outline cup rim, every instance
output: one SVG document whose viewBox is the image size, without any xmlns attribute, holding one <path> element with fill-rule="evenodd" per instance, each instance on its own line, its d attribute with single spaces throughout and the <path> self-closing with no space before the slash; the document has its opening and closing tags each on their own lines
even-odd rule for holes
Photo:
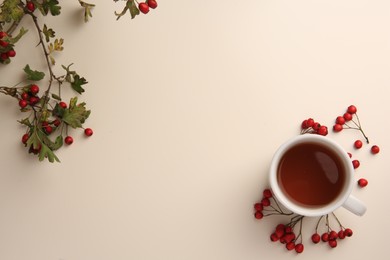
<svg viewBox="0 0 390 260">
<path fill-rule="evenodd" d="M 354 169 L 350 158 L 348 154 L 338 143 L 327 137 L 314 134 L 303 134 L 292 138 L 283 143 L 277 150 L 272 158 L 269 175 L 270 177 L 270 184 L 273 194 L 280 203 L 289 210 L 297 214 L 305 216 L 320 216 L 328 214 L 332 212 L 343 205 L 350 195 L 353 188 L 353 177 Z M 295 145 L 304 142 L 310 142 L 319 143 L 327 146 L 336 151 L 339 156 L 340 157 L 346 172 L 346 178 L 344 190 L 339 194 L 337 198 L 328 204 L 323 206 L 310 208 L 295 203 L 285 195 L 281 188 L 279 187 L 277 179 L 277 171 L 280 159 L 287 150 Z"/>
</svg>

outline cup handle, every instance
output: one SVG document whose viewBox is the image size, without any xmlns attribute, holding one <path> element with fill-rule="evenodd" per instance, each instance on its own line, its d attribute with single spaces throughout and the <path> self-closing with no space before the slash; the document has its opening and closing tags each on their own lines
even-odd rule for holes
<svg viewBox="0 0 390 260">
<path fill-rule="evenodd" d="M 350 195 L 343 205 L 343 207 L 356 215 L 361 216 L 363 216 L 366 211 L 367 208 L 366 207 L 362 202 L 355 197 L 351 195 Z"/>
</svg>

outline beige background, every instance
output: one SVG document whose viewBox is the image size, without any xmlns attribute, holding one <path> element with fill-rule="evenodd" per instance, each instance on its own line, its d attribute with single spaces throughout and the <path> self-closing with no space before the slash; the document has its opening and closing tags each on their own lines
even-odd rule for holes
<svg viewBox="0 0 390 260">
<path fill-rule="evenodd" d="M 84 139 L 81 131 L 73 131 L 76 143 L 59 151 L 60 164 L 39 163 L 35 157 L 27 154 L 19 139 L 24 132 L 15 120 L 22 117 L 14 100 L 0 96 L 1 121 L 0 226 L 0 259 L 15 260 L 114 260 L 143 259 L 175 260 L 222 259 L 226 260 L 287 259 L 295 257 L 295 252 L 287 252 L 282 245 L 269 242 L 269 234 L 279 220 L 269 218 L 258 222 L 253 218 L 252 205 L 260 198 L 262 189 L 267 186 L 267 170 L 273 153 L 281 142 L 299 133 L 299 123 L 309 116 L 331 127 L 333 120 L 351 104 L 356 104 L 365 130 L 373 143 L 379 144 L 383 151 L 377 156 L 370 156 L 367 146 L 353 155 L 362 162 L 356 177 L 365 176 L 370 182 L 366 190 L 357 189 L 352 193 L 367 204 L 369 210 L 364 217 L 357 217 L 340 208 L 337 213 L 344 224 L 354 230 L 354 236 L 332 250 L 325 245 L 312 245 L 309 239 L 315 224 L 315 219 L 305 221 L 304 232 L 305 251 L 299 259 L 355 258 L 364 260 L 374 254 L 387 256 L 389 222 L 388 197 L 390 180 L 388 159 L 390 40 L 390 2 L 386 0 L 302 1 L 298 0 L 198 1 L 159 1 L 159 8 L 132 20 L 127 15 L 116 22 L 113 12 L 121 9 L 123 2 L 97 1 L 93 19 L 87 24 L 82 24 L 77 1 L 63 1 L 63 14 L 57 19 L 46 21 L 65 41 L 65 52 L 57 56 L 58 64 L 76 63 L 73 68 L 88 79 L 87 92 L 81 97 L 93 111 L 87 125 L 96 131 L 91 139 Z M 34 30 L 30 31 L 17 48 L 17 54 L 11 66 L 0 66 L 1 83 L 11 85 L 17 82 L 18 71 L 27 63 L 37 69 L 43 66 Z M 329 135 L 350 150 L 354 140 L 361 137 L 357 131 Z M 27 18 L 24 26 L 31 28 Z"/>
</svg>

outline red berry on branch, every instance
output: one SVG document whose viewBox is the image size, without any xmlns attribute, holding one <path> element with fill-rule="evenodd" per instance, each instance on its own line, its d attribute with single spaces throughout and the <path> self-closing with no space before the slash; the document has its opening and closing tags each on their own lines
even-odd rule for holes
<svg viewBox="0 0 390 260">
<path fill-rule="evenodd" d="M 358 185 L 363 188 L 364 186 L 365 188 L 368 184 L 368 181 L 366 179 L 362 178 L 358 180 Z"/>
<path fill-rule="evenodd" d="M 346 228 L 344 231 L 345 236 L 350 237 L 353 235 L 353 231 L 349 228 Z"/>
<path fill-rule="evenodd" d="M 35 8 L 35 6 L 33 2 L 29 1 L 27 1 L 26 4 L 27 10 L 31 12 L 34 12 Z"/>
<path fill-rule="evenodd" d="M 138 7 L 141 12 L 145 14 L 147 14 L 149 11 L 149 6 L 145 3 L 139 3 Z"/>
<path fill-rule="evenodd" d="M 298 253 L 302 253 L 304 251 L 304 247 L 302 243 L 298 243 L 300 244 L 295 245 L 295 251 Z"/>
<path fill-rule="evenodd" d="M 290 226 L 286 226 L 285 229 L 285 233 L 292 233 L 293 232 L 293 228 Z"/>
<path fill-rule="evenodd" d="M 337 247 L 337 241 L 335 240 L 329 240 L 328 243 L 331 248 L 333 248 Z"/>
<path fill-rule="evenodd" d="M 46 134 L 50 135 L 53 131 L 53 129 L 49 124 L 47 127 L 46 125 L 44 129 L 46 133 Z"/>
<path fill-rule="evenodd" d="M 352 162 L 354 169 L 357 169 L 360 165 L 360 164 L 359 160 L 353 160 Z"/>
<path fill-rule="evenodd" d="M 279 240 L 279 237 L 274 233 L 273 232 L 270 236 L 270 240 L 273 242 L 275 242 Z"/>
<path fill-rule="evenodd" d="M 22 99 L 20 100 L 19 101 L 19 105 L 21 108 L 25 108 L 28 104 L 28 102 L 26 100 Z"/>
<path fill-rule="evenodd" d="M 28 138 L 29 140 L 29 136 L 27 133 L 23 135 L 22 138 L 22 142 L 23 144 L 27 144 Z"/>
<path fill-rule="evenodd" d="M 340 230 L 338 233 L 338 238 L 340 239 L 344 239 L 345 238 L 345 234 L 343 230 Z"/>
<path fill-rule="evenodd" d="M 374 144 L 371 148 L 371 153 L 373 154 L 377 154 L 381 151 L 380 150 L 379 146 L 375 145 Z"/>
<path fill-rule="evenodd" d="M 272 193 L 270 189 L 265 189 L 263 192 L 263 196 L 266 198 L 271 198 L 272 197 Z"/>
<path fill-rule="evenodd" d="M 337 117 L 335 123 L 336 121 L 336 124 L 344 125 L 345 123 L 345 118 L 343 116 L 339 116 Z"/>
<path fill-rule="evenodd" d="M 263 198 L 261 201 L 262 205 L 266 207 L 269 206 L 270 206 L 271 203 L 269 199 L 267 198 Z"/>
<path fill-rule="evenodd" d="M 329 232 L 329 240 L 334 240 L 338 238 L 338 233 L 335 231 L 333 230 Z"/>
<path fill-rule="evenodd" d="M 15 50 L 12 49 L 8 51 L 7 54 L 9 57 L 15 57 L 16 55 L 16 54 Z"/>
<path fill-rule="evenodd" d="M 255 203 L 254 205 L 254 209 L 257 211 L 262 211 L 263 209 L 263 205 L 260 203 Z"/>
<path fill-rule="evenodd" d="M 148 0 L 147 3 L 150 8 L 155 9 L 158 5 L 156 1 L 154 0 Z"/>
<path fill-rule="evenodd" d="M 343 116 L 345 120 L 345 121 L 349 121 L 352 120 L 352 116 L 353 118 L 352 114 L 351 114 L 347 112 L 346 113 L 345 112 Z"/>
<path fill-rule="evenodd" d="M 34 84 L 30 86 L 30 90 L 31 94 L 36 95 L 39 91 L 39 87 L 36 85 Z"/>
<path fill-rule="evenodd" d="M 347 108 L 347 112 L 351 114 L 355 114 L 357 112 L 357 108 L 353 105 L 351 105 Z"/>
<path fill-rule="evenodd" d="M 65 142 L 67 145 L 71 145 L 73 142 L 74 141 L 72 137 L 70 136 L 66 136 L 64 142 L 65 140 Z"/>
<path fill-rule="evenodd" d="M 354 147 L 357 149 L 358 149 L 362 148 L 363 144 L 364 143 L 360 140 L 356 140 L 354 143 Z"/>
<path fill-rule="evenodd" d="M 60 103 L 59 101 L 59 106 L 63 108 L 64 109 L 68 108 L 67 107 L 67 104 L 65 102 L 61 101 Z"/>
<path fill-rule="evenodd" d="M 57 127 L 61 124 L 61 121 L 58 119 L 56 119 L 53 121 L 53 125 Z"/>
<path fill-rule="evenodd" d="M 262 219 L 264 216 L 262 212 L 260 211 L 256 211 L 254 215 L 256 219 Z"/>
<path fill-rule="evenodd" d="M 286 245 L 286 249 L 290 251 L 294 249 L 295 249 L 295 243 L 293 242 L 288 242 Z"/>
<path fill-rule="evenodd" d="M 7 53 L 1 53 L 0 55 L 0 59 L 3 60 L 7 60 L 9 58 Z"/>
<path fill-rule="evenodd" d="M 329 239 L 329 234 L 328 233 L 324 233 L 321 235 L 321 239 L 323 242 L 327 242 Z"/>
<path fill-rule="evenodd" d="M 7 33 L 3 31 L 0 31 L 0 39 L 1 39 L 7 36 Z"/>
<path fill-rule="evenodd" d="M 328 134 L 328 130 L 326 126 L 323 125 L 319 127 L 318 132 L 319 135 L 326 136 Z"/>
<path fill-rule="evenodd" d="M 306 119 L 302 121 L 301 126 L 302 129 L 307 129 L 308 128 L 307 124 L 307 120 Z"/>
<path fill-rule="evenodd" d="M 32 106 L 38 103 L 40 99 L 38 97 L 32 96 L 29 98 L 29 102 L 31 106 L 32 104 Z"/>
<path fill-rule="evenodd" d="M 10 43 L 6 41 L 0 40 L 0 46 L 6 48 L 9 44 Z"/>
<path fill-rule="evenodd" d="M 316 244 L 320 242 L 321 238 L 319 234 L 318 233 L 314 233 L 311 238 L 312 242 Z"/>
<path fill-rule="evenodd" d="M 84 131 L 84 133 L 87 137 L 88 135 L 88 137 L 93 135 L 93 130 L 91 128 L 86 128 Z"/>
<path fill-rule="evenodd" d="M 336 132 L 339 132 L 343 130 L 343 126 L 340 124 L 336 124 L 333 126 L 333 130 Z"/>
</svg>

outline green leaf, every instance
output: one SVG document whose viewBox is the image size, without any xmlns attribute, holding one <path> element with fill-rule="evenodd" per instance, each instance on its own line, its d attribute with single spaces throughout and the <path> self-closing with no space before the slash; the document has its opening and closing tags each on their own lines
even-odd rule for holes
<svg viewBox="0 0 390 260">
<path fill-rule="evenodd" d="M 39 7 L 38 5 L 39 9 L 43 15 L 47 15 L 50 11 L 51 15 L 55 16 L 60 14 L 61 6 L 59 6 L 59 2 L 56 0 L 43 0 L 42 4 Z"/>
<path fill-rule="evenodd" d="M 55 36 L 55 31 L 52 29 L 47 27 L 45 23 L 42 31 L 45 36 L 46 43 L 47 42 L 51 41 L 50 40 L 50 38 L 54 38 Z"/>
<path fill-rule="evenodd" d="M 117 15 L 117 20 L 124 15 L 125 15 L 128 10 L 130 11 L 131 18 L 134 19 L 138 14 L 139 16 L 140 12 L 135 2 L 135 0 L 127 0 L 126 4 L 122 11 L 119 13 L 115 12 L 116 17 Z"/>
<path fill-rule="evenodd" d="M 4 0 L 2 4 L 0 6 L 0 23 L 6 22 L 9 23 L 13 21 L 20 21 L 24 14 L 23 5 L 21 4 L 21 0 Z"/>
<path fill-rule="evenodd" d="M 23 35 L 27 33 L 28 30 L 27 30 L 22 27 L 19 32 L 15 37 L 9 37 L 8 39 L 9 43 L 14 44 L 20 40 Z"/>
<path fill-rule="evenodd" d="M 94 4 L 90 4 L 83 1 L 79 0 L 80 5 L 85 8 L 84 13 L 84 22 L 88 22 L 90 16 L 91 18 L 92 16 L 92 14 L 91 9 L 95 6 Z"/>
<path fill-rule="evenodd" d="M 62 118 L 64 122 L 74 128 L 78 128 L 82 127 L 82 125 L 89 116 L 91 112 L 90 110 L 86 110 L 85 103 L 83 102 L 79 104 L 77 104 L 77 97 L 75 97 L 70 100 L 69 104 L 69 108 L 64 110 Z"/>
<path fill-rule="evenodd" d="M 74 74 L 73 83 L 72 81 L 71 86 L 77 93 L 81 94 L 86 91 L 82 88 L 82 85 L 84 85 L 88 83 L 84 77 L 80 77 L 77 73 L 75 76 Z"/>
<path fill-rule="evenodd" d="M 27 80 L 38 81 L 43 79 L 45 75 L 44 72 L 42 72 L 35 70 L 34 71 L 29 68 L 31 67 L 27 64 L 24 69 L 24 70 L 27 75 Z"/>
<path fill-rule="evenodd" d="M 43 161 L 46 157 L 49 161 L 49 162 L 53 163 L 54 161 L 59 162 L 61 161 L 59 159 L 50 148 L 44 144 L 43 143 L 40 151 L 39 154 L 39 161 Z"/>
<path fill-rule="evenodd" d="M 53 93 L 51 94 L 53 95 L 51 95 L 53 99 L 60 101 L 61 101 L 61 97 Z"/>
</svg>

